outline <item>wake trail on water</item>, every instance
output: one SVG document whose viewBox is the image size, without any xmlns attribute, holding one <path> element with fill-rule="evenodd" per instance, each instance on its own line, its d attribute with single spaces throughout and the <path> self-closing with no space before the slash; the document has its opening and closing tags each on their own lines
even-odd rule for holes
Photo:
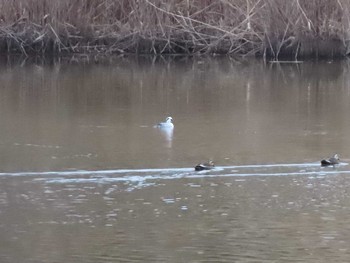
<svg viewBox="0 0 350 263">
<path fill-rule="evenodd" d="M 350 171 L 342 170 L 332 167 L 321 168 L 319 163 L 281 164 L 245 165 L 221 166 L 217 166 L 213 169 L 199 172 L 194 171 L 194 168 L 166 168 L 144 169 L 122 169 L 100 170 L 77 170 L 55 171 L 33 172 L 6 172 L 0 173 L 0 177 L 33 177 L 34 180 L 43 180 L 49 183 L 102 183 L 121 182 L 138 183 L 147 181 L 164 180 L 174 180 L 184 178 L 192 179 L 197 178 L 232 177 L 253 177 L 264 176 L 268 177 L 275 176 L 322 176 L 334 174 L 350 174 Z M 340 163 L 337 167 L 342 168 L 348 163 Z"/>
</svg>

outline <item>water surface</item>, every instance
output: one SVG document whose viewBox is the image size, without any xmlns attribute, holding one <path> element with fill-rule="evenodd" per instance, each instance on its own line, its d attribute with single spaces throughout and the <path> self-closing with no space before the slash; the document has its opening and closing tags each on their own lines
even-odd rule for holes
<svg viewBox="0 0 350 263">
<path fill-rule="evenodd" d="M 350 123 L 348 116 L 350 108 L 349 67 L 346 62 L 310 62 L 287 64 L 265 63 L 258 61 L 241 61 L 225 58 L 119 58 L 108 61 L 50 61 L 5 61 L 0 66 L 0 171 L 0 262 L 245 262 L 346 262 L 350 260 L 350 252 L 347 245 L 350 240 L 349 222 L 350 196 L 348 192 L 350 171 L 348 166 Z M 342 157 L 342 164 L 335 167 L 321 168 L 318 160 L 337 152 Z M 194 164 L 213 159 L 218 166 L 212 172 L 194 172 Z M 153 126 L 167 116 L 173 116 L 175 127 L 173 131 L 157 129 Z"/>
</svg>

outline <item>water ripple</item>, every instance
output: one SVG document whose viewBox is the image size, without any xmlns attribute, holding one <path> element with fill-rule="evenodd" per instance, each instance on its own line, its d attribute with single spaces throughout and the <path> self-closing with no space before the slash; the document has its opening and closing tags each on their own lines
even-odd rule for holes
<svg viewBox="0 0 350 263">
<path fill-rule="evenodd" d="M 129 169 L 107 170 L 97 170 L 93 171 L 83 170 L 56 171 L 38 172 L 27 172 L 5 173 L 0 173 L 0 177 L 22 176 L 23 177 L 33 177 L 32 181 L 43 181 L 49 184 L 69 184 L 90 183 L 94 184 L 107 183 L 121 183 L 129 187 L 125 190 L 128 191 L 155 185 L 157 181 L 164 180 L 217 178 L 220 177 L 253 177 L 304 176 L 315 177 L 339 174 L 350 174 L 350 171 L 343 168 L 348 164 L 344 162 L 335 168 L 331 167 L 325 168 L 320 167 L 319 163 L 302 163 L 300 164 L 278 164 L 256 165 L 226 166 L 219 166 L 212 170 L 208 171 L 195 172 L 193 168 L 173 168 L 151 169 Z M 196 185 L 189 185 L 195 188 Z M 107 192 L 112 190 L 110 188 Z"/>
</svg>

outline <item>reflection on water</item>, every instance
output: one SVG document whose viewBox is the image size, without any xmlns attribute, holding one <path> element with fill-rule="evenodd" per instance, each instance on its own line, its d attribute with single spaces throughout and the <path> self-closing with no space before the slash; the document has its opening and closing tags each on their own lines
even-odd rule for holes
<svg viewBox="0 0 350 263">
<path fill-rule="evenodd" d="M 114 63 L 88 64 L 65 64 L 55 63 L 48 65 L 33 64 L 6 66 L 0 68 L 1 123 L 0 166 L 3 171 L 38 171 L 70 169 L 138 168 L 177 167 L 190 166 L 204 160 L 213 159 L 218 165 L 276 163 L 314 161 L 337 152 L 343 157 L 346 153 L 350 123 L 347 113 L 349 109 L 348 66 L 341 63 L 270 64 L 241 62 L 224 59 L 172 59 L 155 62 L 141 58 L 137 60 L 121 59 Z M 170 115 L 175 119 L 174 134 L 152 128 L 155 123 Z"/>
<path fill-rule="evenodd" d="M 246 262 L 346 262 L 350 260 L 348 227 L 350 203 L 349 180 L 350 118 L 349 66 L 344 62 L 329 62 L 293 64 L 263 63 L 259 61 L 239 61 L 226 58 L 147 58 L 128 59 L 120 57 L 113 61 L 81 63 L 35 62 L 15 63 L 11 61 L 0 65 L 0 236 L 0 262 Z M 343 163 L 335 167 L 320 167 L 319 160 L 338 152 Z M 218 166 L 213 171 L 194 172 L 194 165 L 212 158 Z M 155 129 L 155 124 L 167 116 L 173 116 L 175 129 Z"/>
<path fill-rule="evenodd" d="M 172 147 L 172 143 L 174 130 L 173 128 L 158 128 L 159 131 L 162 136 L 163 136 L 164 140 L 164 146 L 165 144 L 167 148 L 171 148 Z"/>
</svg>

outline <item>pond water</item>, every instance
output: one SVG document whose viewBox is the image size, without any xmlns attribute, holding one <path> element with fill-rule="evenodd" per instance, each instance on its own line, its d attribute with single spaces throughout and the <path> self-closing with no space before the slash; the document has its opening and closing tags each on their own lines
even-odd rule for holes
<svg viewBox="0 0 350 263">
<path fill-rule="evenodd" d="M 350 65 L 346 62 L 264 63 L 258 60 L 238 60 L 227 58 L 142 57 L 134 58 L 116 57 L 107 61 L 81 60 L 48 61 L 40 60 L 2 60 L 0 67 L 0 261 L 5 263 L 22 262 L 36 263 L 79 262 L 107 263 L 111 262 L 350 262 L 350 191 L 350 158 Z M 320 167 L 319 161 L 334 154 L 340 154 L 341 164 L 334 167 Z M 198 163 L 210 159 L 216 163 L 215 170 L 195 172 L 193 167 Z M 175 128 L 170 131 L 153 127 L 168 116 L 172 116 Z"/>
</svg>

